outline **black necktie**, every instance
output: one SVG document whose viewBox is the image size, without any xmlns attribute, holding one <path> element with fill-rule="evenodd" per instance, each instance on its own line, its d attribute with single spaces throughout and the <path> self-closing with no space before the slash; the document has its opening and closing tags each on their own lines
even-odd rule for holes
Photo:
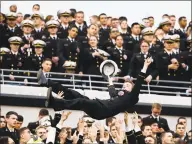
<svg viewBox="0 0 193 144">
<path fill-rule="evenodd" d="M 54 40 L 57 38 L 53 37 Z"/>
<path fill-rule="evenodd" d="M 79 26 L 79 30 L 81 31 L 81 26 Z"/>
<path fill-rule="evenodd" d="M 11 29 L 12 32 L 14 32 L 14 29 Z"/>
<path fill-rule="evenodd" d="M 48 78 L 48 74 L 47 73 L 45 74 L 46 78 Z"/>
<path fill-rule="evenodd" d="M 158 118 L 155 118 L 155 121 L 158 122 Z"/>
</svg>

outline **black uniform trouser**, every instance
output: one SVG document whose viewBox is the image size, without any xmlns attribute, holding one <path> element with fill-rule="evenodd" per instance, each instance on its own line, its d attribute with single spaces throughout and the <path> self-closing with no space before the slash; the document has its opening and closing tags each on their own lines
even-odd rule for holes
<svg viewBox="0 0 193 144">
<path fill-rule="evenodd" d="M 134 87 L 131 93 L 125 93 L 124 96 L 120 97 L 117 97 L 113 99 L 105 100 L 98 100 L 100 99 L 91 100 L 87 98 L 79 93 L 73 90 L 68 90 L 68 92 L 66 93 L 66 97 L 67 95 L 68 94 L 75 98 L 75 99 L 66 100 L 60 99 L 55 99 L 53 100 L 51 105 L 54 109 L 55 111 L 64 110 L 62 109 L 77 110 L 81 110 L 88 114 L 91 117 L 95 119 L 101 120 L 106 118 L 111 117 L 127 110 L 132 107 L 138 102 L 139 98 L 138 98 L 141 86 L 142 83 L 145 77 L 144 73 L 140 73 L 138 77 Z M 65 97 L 65 92 L 66 90 L 64 87 L 64 95 Z M 53 88 L 53 90 L 56 90 L 56 88 Z"/>
</svg>

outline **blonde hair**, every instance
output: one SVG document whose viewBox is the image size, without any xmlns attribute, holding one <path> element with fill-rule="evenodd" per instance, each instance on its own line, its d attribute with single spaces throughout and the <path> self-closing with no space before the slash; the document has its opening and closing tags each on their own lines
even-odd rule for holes
<svg viewBox="0 0 193 144">
<path fill-rule="evenodd" d="M 152 106 L 152 110 L 154 108 L 158 109 L 162 109 L 162 105 L 159 103 L 153 103 Z"/>
</svg>

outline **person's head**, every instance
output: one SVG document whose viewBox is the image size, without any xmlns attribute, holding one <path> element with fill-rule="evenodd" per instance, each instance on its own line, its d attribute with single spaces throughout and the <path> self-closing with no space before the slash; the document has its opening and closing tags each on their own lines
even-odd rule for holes
<svg viewBox="0 0 193 144">
<path fill-rule="evenodd" d="M 150 22 L 148 18 L 143 18 L 142 20 L 144 23 L 145 27 L 150 27 Z"/>
<path fill-rule="evenodd" d="M 89 45 L 92 47 L 97 47 L 98 41 L 97 37 L 95 36 L 90 36 L 89 41 Z"/>
<path fill-rule="evenodd" d="M 22 115 L 18 115 L 18 116 L 15 128 L 18 129 L 20 129 L 23 123 L 23 116 Z"/>
<path fill-rule="evenodd" d="M 183 137 L 186 131 L 185 132 L 185 128 L 184 124 L 180 123 L 179 123 L 177 124 L 176 125 L 176 133 L 180 135 L 182 137 Z"/>
<path fill-rule="evenodd" d="M 63 127 L 60 132 L 58 138 L 59 136 L 59 140 L 60 139 L 66 140 L 67 136 L 67 132 L 66 127 Z"/>
<path fill-rule="evenodd" d="M 84 12 L 83 11 L 79 11 L 77 12 L 76 12 L 75 16 L 75 20 L 78 24 L 82 24 L 84 21 Z"/>
<path fill-rule="evenodd" d="M 161 28 L 157 28 L 154 33 L 154 34 L 159 40 L 163 40 L 162 39 L 164 36 L 164 32 Z"/>
<path fill-rule="evenodd" d="M 122 89 L 128 92 L 131 92 L 134 86 L 134 84 L 132 82 L 128 81 L 127 81 L 123 83 L 123 85 Z"/>
<path fill-rule="evenodd" d="M 0 128 L 2 128 L 6 126 L 5 116 L 4 118 L 4 116 L 0 116 Z"/>
<path fill-rule="evenodd" d="M 6 15 L 0 12 L 0 23 L 6 23 Z"/>
<path fill-rule="evenodd" d="M 128 25 L 126 20 L 124 20 L 120 22 L 120 25 L 122 29 L 127 29 Z"/>
<path fill-rule="evenodd" d="M 101 25 L 107 25 L 107 15 L 105 13 L 101 13 L 99 16 L 99 20 Z"/>
<path fill-rule="evenodd" d="M 29 14 L 25 14 L 24 17 L 23 21 L 24 20 L 30 20 L 31 19 L 31 15 Z"/>
<path fill-rule="evenodd" d="M 16 22 L 17 16 L 17 14 L 13 12 L 11 12 L 7 14 L 6 17 L 8 26 L 11 27 L 11 28 L 16 26 L 17 20 Z"/>
<path fill-rule="evenodd" d="M 112 23 L 111 24 L 112 17 L 107 17 L 107 26 L 111 27 Z"/>
<path fill-rule="evenodd" d="M 179 25 L 181 28 L 185 28 L 187 25 L 187 20 L 185 16 L 183 16 L 179 18 L 178 21 Z"/>
<path fill-rule="evenodd" d="M 120 48 L 123 46 L 124 40 L 123 42 L 123 37 L 120 35 L 118 35 L 115 39 L 116 46 Z"/>
<path fill-rule="evenodd" d="M 84 138 L 83 143 L 84 144 L 91 144 L 92 142 L 90 138 Z"/>
<path fill-rule="evenodd" d="M 39 112 L 38 116 L 39 120 L 46 116 L 49 116 L 49 111 L 46 109 L 41 109 Z M 50 60 L 48 59 L 47 59 L 48 61 Z"/>
<path fill-rule="evenodd" d="M 21 127 L 23 128 L 19 129 L 20 141 L 21 142 L 27 143 L 31 138 L 31 134 L 30 130 L 26 127 Z"/>
<path fill-rule="evenodd" d="M 152 135 L 152 129 L 150 125 L 142 125 L 141 129 L 142 131 L 143 136 L 145 136 L 145 137 L 149 135 Z"/>
<path fill-rule="evenodd" d="M 32 8 L 32 11 L 35 12 L 40 11 L 40 5 L 38 4 L 34 4 Z"/>
<path fill-rule="evenodd" d="M 163 39 L 164 41 L 164 46 L 166 50 L 171 51 L 172 51 L 172 50 L 174 46 L 173 43 L 175 42 L 172 40 L 172 36 L 170 35 L 166 35 L 166 37 L 165 35 Z"/>
<path fill-rule="evenodd" d="M 143 124 L 142 117 L 140 116 L 138 116 L 138 125 L 141 129 L 141 127 Z"/>
<path fill-rule="evenodd" d="M 152 43 L 154 37 L 154 33 L 152 29 L 153 28 L 148 27 L 146 28 L 144 28 L 141 33 L 142 33 L 143 37 L 143 39 L 149 43 Z"/>
<path fill-rule="evenodd" d="M 157 122 L 153 121 L 152 122 L 151 124 L 152 134 L 157 134 L 159 131 L 159 126 Z"/>
<path fill-rule="evenodd" d="M 55 35 L 57 33 L 59 25 L 59 22 L 55 20 L 51 20 L 46 23 L 46 24 L 48 31 L 51 35 Z"/>
<path fill-rule="evenodd" d="M 70 10 L 71 14 L 70 12 L 70 21 L 74 20 L 76 12 L 76 9 L 72 8 Z"/>
<path fill-rule="evenodd" d="M 152 16 L 150 16 L 148 17 L 149 21 L 149 26 L 152 27 L 154 26 L 154 17 Z"/>
<path fill-rule="evenodd" d="M 152 110 L 151 108 L 152 112 L 152 115 L 156 117 L 160 116 L 162 108 L 162 105 L 159 103 L 153 103 L 152 106 Z"/>
<path fill-rule="evenodd" d="M 192 140 L 192 130 L 190 130 L 187 135 L 188 135 L 188 139 L 191 140 Z"/>
<path fill-rule="evenodd" d="M 127 21 L 127 18 L 125 16 L 122 16 L 120 17 L 119 18 L 120 23 L 122 21 Z"/>
<path fill-rule="evenodd" d="M 142 42 L 141 40 L 140 46 L 141 52 L 146 53 L 149 51 L 149 47 L 150 45 L 148 41 L 144 40 Z"/>
<path fill-rule="evenodd" d="M 114 125 L 116 121 L 116 117 L 108 117 L 110 118 L 106 118 L 106 126 L 110 127 L 113 123 Z"/>
<path fill-rule="evenodd" d="M 17 7 L 14 3 L 14 5 L 11 5 L 10 8 L 10 12 L 12 12 L 16 13 L 17 11 Z"/>
<path fill-rule="evenodd" d="M 17 23 L 19 23 L 20 24 L 23 20 L 23 15 L 20 11 L 18 14 L 17 12 Z"/>
<path fill-rule="evenodd" d="M 161 28 L 164 32 L 165 33 L 167 34 L 170 30 L 171 28 L 171 24 L 170 20 L 166 18 L 167 19 L 163 19 L 160 23 L 159 28 Z"/>
<path fill-rule="evenodd" d="M 33 13 L 31 17 L 34 23 L 34 24 L 36 27 L 41 26 L 43 18 L 43 15 L 38 12 L 35 12 L 34 15 Z"/>
<path fill-rule="evenodd" d="M 110 37 L 111 39 L 115 39 L 119 34 L 120 36 L 119 30 L 118 32 L 118 28 L 111 28 L 110 33 Z"/>
<path fill-rule="evenodd" d="M 76 26 L 71 26 L 68 31 L 68 33 L 69 37 L 73 38 L 77 38 L 76 37 L 78 33 L 78 30 Z"/>
<path fill-rule="evenodd" d="M 97 24 L 99 19 L 97 15 L 94 15 L 90 17 L 90 24 Z"/>
<path fill-rule="evenodd" d="M 52 15 L 47 15 L 45 19 L 45 23 L 46 23 L 51 20 L 54 20 L 54 16 Z"/>
<path fill-rule="evenodd" d="M 173 139 L 175 144 L 179 144 L 181 139 L 180 135 L 176 133 L 173 134 Z"/>
<path fill-rule="evenodd" d="M 43 140 L 45 140 L 47 137 L 47 131 L 46 127 L 42 126 L 38 126 L 35 131 L 36 135 Z"/>
<path fill-rule="evenodd" d="M 37 55 L 41 55 L 43 51 L 44 47 L 45 49 L 46 43 L 42 40 L 37 40 L 39 39 L 35 40 L 34 40 L 32 44 L 35 49 L 35 54 Z"/>
<path fill-rule="evenodd" d="M 141 32 L 140 24 L 138 23 L 133 23 L 131 26 L 131 30 L 132 34 L 137 35 L 139 35 Z"/>
<path fill-rule="evenodd" d="M 161 137 L 162 144 L 174 144 L 173 135 L 171 132 L 164 132 L 162 133 L 160 139 Z"/>
<path fill-rule="evenodd" d="M 93 24 L 92 24 L 88 26 L 87 31 L 90 36 L 96 36 L 97 34 L 97 29 L 98 29 L 97 25 Z"/>
<path fill-rule="evenodd" d="M 111 27 L 114 28 L 118 28 L 119 24 L 119 19 L 115 18 L 112 18 L 111 21 Z"/>
<path fill-rule="evenodd" d="M 21 42 L 22 44 L 22 39 L 19 37 L 15 36 L 8 39 L 8 40 L 10 44 L 10 47 L 13 52 L 18 52 Z"/>
<path fill-rule="evenodd" d="M 70 19 L 70 11 L 66 10 L 59 10 L 57 15 L 58 15 L 59 20 L 60 18 L 61 23 L 67 25 L 69 23 Z"/>
<path fill-rule="evenodd" d="M 0 144 L 15 144 L 15 143 L 12 138 L 11 138 L 7 136 L 4 136 L 0 137 Z"/>
<path fill-rule="evenodd" d="M 171 36 L 171 38 L 174 42 L 173 43 L 173 48 L 178 49 L 180 48 L 180 35 L 179 34 L 175 34 Z"/>
<path fill-rule="evenodd" d="M 176 19 L 175 15 L 170 15 L 169 18 L 171 24 L 171 28 L 174 28 L 175 27 Z"/>
<path fill-rule="evenodd" d="M 26 20 L 22 21 L 21 25 L 23 33 L 26 34 L 31 34 L 34 28 L 34 24 L 33 21 L 29 20 Z"/>
<path fill-rule="evenodd" d="M 145 144 L 157 144 L 156 140 L 153 136 L 149 135 L 150 136 L 146 136 L 145 140 Z"/>
<path fill-rule="evenodd" d="M 167 18 L 168 20 L 169 16 L 168 14 L 163 14 L 162 16 L 162 20 L 163 19 Z"/>
<path fill-rule="evenodd" d="M 112 124 L 110 127 L 110 131 L 111 135 L 113 138 L 117 138 L 117 134 L 118 132 L 115 124 Z"/>
<path fill-rule="evenodd" d="M 17 122 L 18 114 L 17 113 L 13 111 L 9 111 L 6 115 L 6 118 L 7 126 L 11 128 L 15 128 Z"/>
<path fill-rule="evenodd" d="M 50 72 L 52 65 L 52 60 L 48 58 L 46 58 L 42 63 L 42 68 L 44 72 Z"/>
</svg>

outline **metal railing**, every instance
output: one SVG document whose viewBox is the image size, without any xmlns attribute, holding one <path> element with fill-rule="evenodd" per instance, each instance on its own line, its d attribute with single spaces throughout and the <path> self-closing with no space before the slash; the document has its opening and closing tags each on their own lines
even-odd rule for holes
<svg viewBox="0 0 193 144">
<path fill-rule="evenodd" d="M 63 86 L 66 86 L 70 88 L 77 89 L 81 89 L 100 90 L 107 91 L 108 89 L 107 84 L 108 86 L 108 82 L 102 79 L 102 76 L 98 75 L 89 75 L 83 74 L 85 75 L 76 74 L 62 73 L 58 73 L 50 72 L 49 74 L 56 76 L 54 77 L 49 79 L 60 82 Z M 143 88 L 141 90 L 142 93 L 157 94 L 171 95 L 186 96 L 186 90 L 191 86 L 191 82 L 184 81 L 180 81 L 156 80 L 151 80 L 153 81 L 149 84 L 142 84 Z M 11 71 L 14 72 L 29 72 L 32 74 L 36 75 L 37 71 L 16 70 L 5 69 L 1 69 L 1 78 L 0 82 L 3 84 L 12 84 L 32 86 L 38 86 L 37 79 L 35 76 L 14 75 L 14 78 L 19 78 L 23 79 L 23 81 L 11 81 L 9 78 L 9 74 L 5 74 Z M 121 89 L 122 85 L 122 83 L 114 82 L 116 89 Z M 28 79 L 28 83 L 24 82 L 24 79 Z M 100 78 L 102 80 L 98 81 L 97 82 L 96 78 Z M 123 78 L 117 77 L 118 78 L 122 79 Z M 136 80 L 134 77 L 134 81 Z"/>
</svg>

